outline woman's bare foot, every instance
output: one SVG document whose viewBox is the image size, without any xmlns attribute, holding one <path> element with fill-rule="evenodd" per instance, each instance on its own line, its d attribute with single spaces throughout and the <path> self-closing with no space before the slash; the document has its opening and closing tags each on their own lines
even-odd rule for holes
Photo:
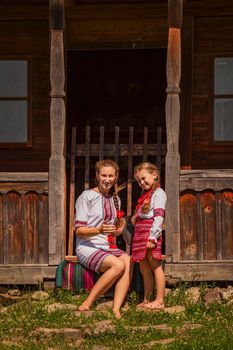
<svg viewBox="0 0 233 350">
<path fill-rule="evenodd" d="M 151 302 L 144 305 L 143 307 L 150 310 L 159 311 L 164 310 L 164 303 L 162 302 L 157 301 L 159 300 L 155 300 Z"/>
<path fill-rule="evenodd" d="M 81 311 L 89 311 L 90 309 L 90 307 L 84 302 L 79 306 L 78 310 Z"/>
<path fill-rule="evenodd" d="M 121 319 L 121 314 L 119 310 L 118 311 L 112 310 L 114 315 L 115 315 L 116 319 L 119 320 Z"/>
</svg>

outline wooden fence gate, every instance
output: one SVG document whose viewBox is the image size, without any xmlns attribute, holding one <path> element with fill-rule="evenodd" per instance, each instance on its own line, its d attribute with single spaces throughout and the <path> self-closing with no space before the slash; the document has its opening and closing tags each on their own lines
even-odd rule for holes
<svg viewBox="0 0 233 350">
<path fill-rule="evenodd" d="M 154 163 L 158 166 L 160 173 L 164 173 L 166 149 L 166 143 L 162 142 L 164 138 L 162 127 L 156 127 L 153 129 L 145 127 L 135 137 L 135 132 L 133 127 L 129 127 L 126 136 L 124 128 L 124 140 L 128 139 L 127 143 L 120 143 L 120 128 L 116 127 L 111 133 L 113 142 L 105 143 L 105 130 L 103 126 L 98 130 L 94 129 L 95 139 L 99 139 L 99 143 L 92 143 L 91 132 L 91 127 L 87 126 L 85 130 L 85 143 L 76 142 L 76 127 L 73 127 L 72 132 L 70 159 L 70 177 L 69 181 L 70 185 L 69 214 L 69 233 L 71 238 L 73 229 L 74 215 L 74 204 L 77 197 L 82 191 L 95 185 L 93 181 L 95 177 L 95 164 L 97 160 L 109 158 L 116 161 L 120 168 L 119 184 L 117 190 L 120 194 L 123 210 L 126 211 L 127 216 L 131 216 L 135 204 L 134 202 L 140 193 L 140 188 L 135 182 L 133 176 L 133 167 L 138 163 L 144 161 L 150 161 Z M 108 131 L 108 142 L 109 140 L 109 129 Z M 73 250 L 70 247 L 69 251 Z"/>
</svg>

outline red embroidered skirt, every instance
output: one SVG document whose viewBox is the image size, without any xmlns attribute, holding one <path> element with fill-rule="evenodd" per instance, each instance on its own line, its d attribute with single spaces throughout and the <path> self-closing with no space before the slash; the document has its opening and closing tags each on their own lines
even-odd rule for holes
<svg viewBox="0 0 233 350">
<path fill-rule="evenodd" d="M 137 218 L 135 225 L 134 236 L 132 246 L 132 261 L 135 262 L 143 260 L 145 258 L 146 254 L 147 247 L 146 247 L 151 228 L 153 223 L 153 219 L 141 219 Z M 161 251 L 162 247 L 162 234 L 158 239 L 157 243 L 154 249 L 152 249 L 152 257 L 158 260 L 162 260 L 162 255 Z"/>
</svg>

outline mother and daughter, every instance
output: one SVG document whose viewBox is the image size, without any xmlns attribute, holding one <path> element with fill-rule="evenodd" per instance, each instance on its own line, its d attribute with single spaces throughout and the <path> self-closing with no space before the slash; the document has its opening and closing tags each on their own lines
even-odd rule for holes
<svg viewBox="0 0 233 350">
<path fill-rule="evenodd" d="M 161 263 L 162 225 L 164 218 L 166 199 L 166 194 L 160 187 L 159 173 L 156 166 L 147 162 L 141 163 L 134 168 L 134 176 L 143 191 L 142 196 L 138 199 L 138 203 L 132 220 L 135 226 L 135 231 L 132 246 L 132 258 L 124 251 L 116 247 L 116 237 L 124 232 L 125 226 L 124 214 L 120 209 L 121 204 L 118 196 L 114 189 L 118 178 L 119 168 L 114 161 L 107 159 L 96 162 L 96 176 L 97 186 L 91 189 L 83 191 L 76 201 L 75 209 L 76 253 L 79 263 L 91 270 L 101 274 L 85 301 L 80 305 L 79 311 L 88 311 L 96 299 L 102 295 L 115 283 L 115 289 L 112 310 L 117 319 L 121 318 L 120 310 L 130 286 L 132 271 L 132 263 L 139 261 L 144 287 L 144 301 L 137 306 L 161 311 L 164 307 L 165 279 Z M 156 287 L 156 298 L 151 302 L 154 288 L 154 278 Z"/>
</svg>

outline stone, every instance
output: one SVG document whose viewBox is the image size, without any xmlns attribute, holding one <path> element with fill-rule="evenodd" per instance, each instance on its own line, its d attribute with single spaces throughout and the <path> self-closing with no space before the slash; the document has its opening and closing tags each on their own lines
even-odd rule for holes
<svg viewBox="0 0 233 350">
<path fill-rule="evenodd" d="M 31 297 L 33 300 L 42 301 L 49 299 L 49 294 L 47 292 L 41 291 L 37 291 L 33 293 Z"/>
<path fill-rule="evenodd" d="M 204 297 L 205 303 L 207 305 L 211 304 L 212 303 L 221 303 L 221 295 L 220 290 L 215 288 L 216 289 L 207 289 Z"/>
<path fill-rule="evenodd" d="M 50 313 L 54 312 L 58 310 L 77 310 L 77 306 L 73 304 L 66 304 L 58 303 L 55 303 L 47 305 L 46 304 L 45 308 L 48 313 Z"/>
<path fill-rule="evenodd" d="M 222 299 L 227 301 L 231 299 L 233 299 L 233 288 L 230 284 L 230 286 L 228 286 L 228 288 L 221 292 Z"/>
<path fill-rule="evenodd" d="M 10 296 L 21 296 L 21 293 L 19 289 L 11 289 L 9 290 L 8 290 L 7 294 Z"/>
<path fill-rule="evenodd" d="M 198 302 L 200 299 L 200 288 L 198 287 L 193 287 L 189 288 L 186 292 L 186 296 L 194 303 L 198 303 Z"/>
<path fill-rule="evenodd" d="M 169 307 L 165 307 L 164 312 L 166 312 L 170 314 L 179 313 L 185 312 L 186 309 L 185 306 L 181 305 L 177 305 L 175 306 Z"/>
</svg>

